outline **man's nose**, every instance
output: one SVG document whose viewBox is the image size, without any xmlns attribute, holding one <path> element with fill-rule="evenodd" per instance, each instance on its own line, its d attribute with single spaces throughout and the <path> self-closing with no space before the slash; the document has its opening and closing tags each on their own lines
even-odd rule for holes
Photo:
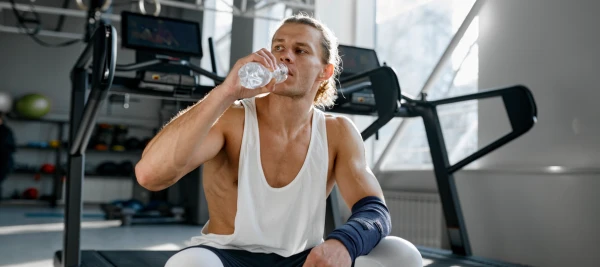
<svg viewBox="0 0 600 267">
<path fill-rule="evenodd" d="M 281 62 L 292 63 L 292 59 L 288 52 L 285 52 L 280 54 L 279 59 Z"/>
</svg>

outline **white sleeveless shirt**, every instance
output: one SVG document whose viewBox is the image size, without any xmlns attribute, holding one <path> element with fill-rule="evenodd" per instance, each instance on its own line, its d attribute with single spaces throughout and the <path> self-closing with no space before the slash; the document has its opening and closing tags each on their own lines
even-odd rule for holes
<svg viewBox="0 0 600 267">
<path fill-rule="evenodd" d="M 306 158 L 298 174 L 292 182 L 281 188 L 273 188 L 267 182 L 263 172 L 260 154 L 260 142 L 256 109 L 255 98 L 249 98 L 241 101 L 245 109 L 245 122 L 239 160 L 237 209 L 234 234 L 228 235 L 222 235 L 206 233 L 206 228 L 210 221 L 203 227 L 201 236 L 191 238 L 193 245 L 205 245 L 223 249 L 238 249 L 261 253 L 275 253 L 285 257 L 293 255 L 316 246 L 323 242 L 326 202 L 326 186 L 329 160 L 325 116 L 323 112 L 315 108 L 313 112 L 311 137 Z"/>
</svg>

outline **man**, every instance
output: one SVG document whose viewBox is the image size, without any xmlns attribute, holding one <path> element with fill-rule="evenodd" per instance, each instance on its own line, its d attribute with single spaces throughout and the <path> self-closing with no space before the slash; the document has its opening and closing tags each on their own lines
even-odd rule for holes
<svg viewBox="0 0 600 267">
<path fill-rule="evenodd" d="M 179 252 L 169 259 L 167 266 L 332 266 L 371 265 L 374 261 L 383 266 L 422 266 L 420 254 L 413 245 L 399 238 L 386 237 L 391 229 L 390 217 L 378 182 L 367 166 L 361 136 L 350 120 L 343 117 L 327 115 L 315 107 L 332 105 L 336 95 L 334 77 L 338 72 L 339 58 L 336 39 L 330 31 L 318 21 L 307 16 L 297 15 L 285 20 L 273 36 L 271 50 L 263 49 L 239 60 L 232 68 L 226 80 L 201 101 L 182 112 L 166 125 L 148 145 L 136 167 L 136 175 L 140 184 L 150 190 L 162 190 L 172 185 L 190 171 L 204 163 L 204 188 L 208 204 L 210 221 L 205 225 L 200 236 L 193 238 L 195 245 Z M 273 70 L 281 62 L 289 68 L 288 79 L 278 85 L 272 82 L 263 88 L 252 90 L 241 87 L 237 72 L 242 66 L 250 62 L 258 62 Z M 347 223 L 323 239 L 326 199 L 336 183 L 352 214 Z"/>
<path fill-rule="evenodd" d="M 12 129 L 7 126 L 4 122 L 4 112 L 0 111 L 0 199 L 3 199 L 2 192 L 3 192 L 2 185 L 3 181 L 7 178 L 8 174 L 12 171 L 14 163 L 13 154 L 16 150 L 14 135 Z"/>
</svg>

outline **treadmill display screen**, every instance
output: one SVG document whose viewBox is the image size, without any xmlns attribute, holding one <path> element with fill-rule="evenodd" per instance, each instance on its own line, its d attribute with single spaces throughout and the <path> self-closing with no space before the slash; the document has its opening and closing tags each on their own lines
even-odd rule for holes
<svg viewBox="0 0 600 267">
<path fill-rule="evenodd" d="M 341 58 L 342 64 L 341 63 L 342 69 L 341 77 L 345 77 L 357 74 L 381 67 L 375 51 L 371 49 L 359 48 L 350 46 L 340 45 L 338 49 L 339 49 L 339 54 Z"/>
<path fill-rule="evenodd" d="M 146 15 L 130 12 L 122 12 L 122 40 L 123 46 L 128 48 L 149 51 L 157 53 L 173 53 L 181 55 L 202 57 L 200 29 L 199 24 L 195 22 L 169 18 Z"/>
</svg>

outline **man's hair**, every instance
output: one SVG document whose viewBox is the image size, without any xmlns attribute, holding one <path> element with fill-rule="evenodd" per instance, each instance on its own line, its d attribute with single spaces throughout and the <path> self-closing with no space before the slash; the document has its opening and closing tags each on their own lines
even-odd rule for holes
<svg viewBox="0 0 600 267">
<path fill-rule="evenodd" d="M 301 24 L 310 26 L 318 30 L 321 34 L 321 44 L 322 52 L 321 59 L 323 64 L 333 64 L 334 68 L 334 73 L 331 78 L 320 85 L 314 100 L 314 105 L 320 107 L 332 107 L 336 98 L 337 98 L 336 78 L 340 71 L 340 62 L 341 60 L 338 51 L 338 42 L 337 38 L 330 29 L 318 20 L 304 13 L 300 13 L 285 19 L 281 25 L 293 23 Z"/>
</svg>

